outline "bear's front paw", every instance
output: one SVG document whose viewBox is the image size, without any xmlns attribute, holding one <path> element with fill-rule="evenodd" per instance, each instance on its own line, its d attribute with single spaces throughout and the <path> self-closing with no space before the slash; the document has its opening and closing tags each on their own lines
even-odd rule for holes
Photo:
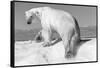
<svg viewBox="0 0 100 68">
<path fill-rule="evenodd" d="M 45 42 L 41 45 L 43 45 L 43 47 L 47 47 L 51 45 L 50 44 L 49 42 Z"/>
</svg>

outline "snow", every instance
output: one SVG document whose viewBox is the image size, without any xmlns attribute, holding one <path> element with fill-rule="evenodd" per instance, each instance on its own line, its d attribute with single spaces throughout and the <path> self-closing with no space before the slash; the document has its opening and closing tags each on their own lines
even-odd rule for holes
<svg viewBox="0 0 100 68">
<path fill-rule="evenodd" d="M 78 50 L 76 57 L 71 59 L 65 59 L 64 54 L 65 52 L 62 41 L 57 43 L 57 44 L 54 45 L 49 47 L 43 47 L 41 44 L 44 42 L 38 43 L 37 43 L 34 41 L 26 41 L 16 42 L 15 45 L 15 66 L 31 65 L 34 65 L 47 64 L 63 63 L 81 62 L 94 61 L 96 61 L 96 38 L 91 38 L 91 40 L 83 43 L 84 44 L 79 44 L 81 45 Z"/>
</svg>

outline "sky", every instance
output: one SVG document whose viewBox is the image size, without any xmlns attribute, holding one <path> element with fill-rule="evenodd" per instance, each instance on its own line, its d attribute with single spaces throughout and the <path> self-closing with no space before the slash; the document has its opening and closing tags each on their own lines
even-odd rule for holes
<svg viewBox="0 0 100 68">
<path fill-rule="evenodd" d="M 20 2 L 16 2 L 15 5 L 15 23 L 14 21 L 15 25 L 15 29 L 26 30 L 30 30 L 31 29 L 38 28 L 36 27 L 42 25 L 40 24 L 40 20 L 36 17 L 33 22 L 35 24 L 28 25 L 25 19 L 25 11 L 29 10 L 33 8 L 44 6 L 46 6 L 54 8 L 63 10 L 68 12 L 76 18 L 80 27 L 95 26 L 96 24 L 96 7 L 91 7 L 83 6 L 79 6 L 65 5 L 61 5 L 51 4 L 47 4 L 33 3 L 28 3 Z"/>
</svg>

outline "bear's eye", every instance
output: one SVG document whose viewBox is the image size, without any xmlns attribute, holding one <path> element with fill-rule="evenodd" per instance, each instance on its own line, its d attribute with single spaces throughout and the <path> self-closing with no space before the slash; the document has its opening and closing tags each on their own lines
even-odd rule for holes
<svg viewBox="0 0 100 68">
<path fill-rule="evenodd" d="M 40 12 L 36 12 L 37 16 L 39 13 Z"/>
</svg>

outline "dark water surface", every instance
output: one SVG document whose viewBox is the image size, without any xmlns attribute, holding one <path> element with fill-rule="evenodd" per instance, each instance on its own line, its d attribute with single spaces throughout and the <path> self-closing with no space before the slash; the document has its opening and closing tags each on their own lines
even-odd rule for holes
<svg viewBox="0 0 100 68">
<path fill-rule="evenodd" d="M 33 28 L 35 29 L 27 30 L 17 30 L 19 29 L 15 30 L 15 41 L 21 41 L 34 40 L 35 35 L 39 32 L 37 31 L 40 31 L 41 28 Z M 88 37 L 96 37 L 96 26 L 90 26 L 88 27 L 80 27 L 80 30 L 81 38 Z M 54 36 L 55 37 L 59 36 L 55 33 Z"/>
</svg>

